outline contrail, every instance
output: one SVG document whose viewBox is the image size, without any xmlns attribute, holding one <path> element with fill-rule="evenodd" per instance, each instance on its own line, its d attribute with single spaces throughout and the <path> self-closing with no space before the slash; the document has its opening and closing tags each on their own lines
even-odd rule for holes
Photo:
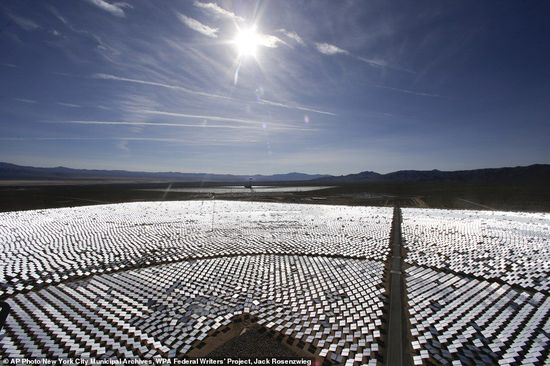
<svg viewBox="0 0 550 366">
<path fill-rule="evenodd" d="M 259 104 L 270 105 L 283 108 L 306 111 L 333 116 L 337 116 L 335 113 L 317 109 L 306 106 L 285 104 L 285 103 L 271 101 L 263 99 L 259 101 L 246 101 L 218 94 L 199 91 L 191 89 L 178 85 L 169 84 L 151 81 L 128 78 L 118 76 L 109 74 L 98 73 L 91 76 L 93 79 L 113 80 L 134 83 L 154 86 L 182 91 L 190 94 L 233 101 L 249 103 L 251 102 Z M 238 75 L 235 75 L 235 80 L 237 79 Z"/>
<path fill-rule="evenodd" d="M 145 122 L 111 121 L 74 120 L 69 121 L 48 121 L 44 123 L 65 124 L 97 125 L 117 125 L 140 126 L 163 127 L 192 128 L 208 128 L 231 129 L 247 129 L 251 130 L 256 129 L 264 129 L 264 125 L 257 121 L 255 126 L 233 125 L 222 125 L 200 124 L 187 124 L 156 122 Z M 267 124 L 270 130 L 283 130 L 306 131 L 317 131 L 317 129 L 307 128 L 302 128 L 290 126 L 275 125 Z"/>
</svg>

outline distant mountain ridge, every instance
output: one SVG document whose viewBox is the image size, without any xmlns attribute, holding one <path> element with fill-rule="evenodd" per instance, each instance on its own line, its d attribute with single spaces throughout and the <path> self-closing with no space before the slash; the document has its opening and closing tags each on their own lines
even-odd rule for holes
<svg viewBox="0 0 550 366">
<path fill-rule="evenodd" d="M 525 182 L 534 183 L 538 181 L 542 183 L 546 182 L 550 184 L 550 164 L 535 164 L 528 166 L 480 169 L 470 170 L 447 171 L 433 170 L 404 170 L 383 174 L 369 171 L 353 174 L 340 176 L 324 177 L 314 180 L 326 183 L 353 183 L 376 182 L 440 182 L 485 183 L 518 183 Z"/>
<path fill-rule="evenodd" d="M 42 179 L 46 180 L 61 179 L 73 180 L 78 179 L 118 179 L 171 180 L 185 182 L 246 182 L 251 177 L 255 182 L 276 181 L 304 181 L 328 177 L 327 175 L 313 174 L 307 174 L 294 172 L 285 174 L 263 175 L 241 175 L 197 173 L 163 172 L 148 172 L 117 170 L 75 169 L 71 168 L 61 167 L 44 168 L 40 167 L 22 166 L 10 163 L 0 162 L 0 180 L 33 180 Z"/>
<path fill-rule="evenodd" d="M 33 180 L 40 179 L 49 180 L 104 179 L 132 179 L 155 180 L 169 180 L 185 182 L 231 182 L 238 183 L 247 182 L 250 177 L 255 182 L 295 182 L 299 181 L 322 184 L 346 184 L 376 182 L 436 182 L 491 183 L 521 182 L 536 183 L 550 183 L 550 164 L 537 164 L 526 166 L 452 171 L 428 170 L 403 170 L 384 174 L 368 171 L 353 174 L 338 176 L 293 172 L 285 174 L 263 175 L 243 175 L 169 172 L 147 172 L 116 170 L 99 170 L 77 169 L 62 167 L 46 168 L 23 166 L 0 162 L 0 180 Z"/>
</svg>

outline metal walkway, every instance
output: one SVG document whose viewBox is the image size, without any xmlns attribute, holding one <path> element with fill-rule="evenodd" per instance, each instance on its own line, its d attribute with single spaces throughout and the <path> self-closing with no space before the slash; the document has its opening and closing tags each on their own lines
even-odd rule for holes
<svg viewBox="0 0 550 366">
<path fill-rule="evenodd" d="M 404 332 L 406 331 L 405 320 L 405 307 L 404 300 L 405 296 L 404 282 L 402 270 L 401 243 L 401 211 L 399 207 L 395 207 L 394 212 L 392 227 L 390 263 L 390 288 L 389 297 L 390 301 L 388 327 L 388 332 L 386 348 L 386 360 L 385 365 L 390 366 L 394 366 L 411 365 L 409 358 L 405 353 L 404 341 L 406 338 Z"/>
</svg>

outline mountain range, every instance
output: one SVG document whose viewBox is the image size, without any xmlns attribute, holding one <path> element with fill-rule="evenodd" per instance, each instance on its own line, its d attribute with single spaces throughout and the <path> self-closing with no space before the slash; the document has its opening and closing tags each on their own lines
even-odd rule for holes
<svg viewBox="0 0 550 366">
<path fill-rule="evenodd" d="M 264 182 L 268 181 L 277 182 L 306 181 L 328 177 L 328 175 L 312 174 L 307 174 L 294 172 L 285 174 L 263 175 L 242 175 L 197 173 L 165 172 L 152 172 L 112 170 L 77 169 L 62 167 L 54 167 L 50 168 L 23 166 L 2 162 L 0 162 L 0 180 L 55 180 L 110 179 L 114 180 L 121 179 L 160 180 L 166 181 L 167 180 L 183 182 L 247 182 L 251 177 L 254 182 Z"/>
<path fill-rule="evenodd" d="M 550 183 L 550 164 L 538 164 L 526 166 L 453 171 L 427 170 L 404 170 L 383 174 L 370 171 L 366 171 L 355 174 L 337 176 L 316 174 L 309 174 L 294 172 L 285 174 L 265 175 L 243 175 L 171 172 L 149 172 L 114 170 L 99 170 L 77 169 L 62 167 L 49 168 L 24 166 L 0 162 L 0 180 L 68 180 L 91 179 L 127 179 L 175 181 L 186 182 L 217 182 L 238 183 L 247 182 L 251 177 L 254 182 L 304 182 L 320 184 L 345 184 L 375 182 L 444 182 L 483 183 Z"/>
<path fill-rule="evenodd" d="M 512 167 L 494 168 L 467 170 L 450 171 L 432 170 L 402 170 L 385 174 L 381 174 L 370 171 L 366 171 L 355 174 L 329 177 L 323 177 L 315 179 L 327 183 L 350 183 L 373 182 L 441 182 L 474 183 L 542 183 L 546 182 L 550 185 L 550 164 L 533 164 L 535 165 Z"/>
</svg>

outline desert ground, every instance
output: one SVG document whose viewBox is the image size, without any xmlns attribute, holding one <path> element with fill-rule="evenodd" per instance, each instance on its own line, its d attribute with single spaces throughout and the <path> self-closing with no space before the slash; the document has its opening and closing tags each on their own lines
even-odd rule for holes
<svg viewBox="0 0 550 366">
<path fill-rule="evenodd" d="M 374 206 L 432 208 L 550 212 L 550 187 L 542 183 L 532 185 L 510 184 L 498 185 L 494 184 L 426 183 L 374 183 L 335 185 L 321 185 L 310 182 L 266 183 L 247 189 L 240 185 L 221 183 L 196 183 L 107 180 L 54 180 L 0 181 L 0 211 L 24 210 L 128 202 L 175 200 L 193 200 L 216 199 L 273 202 L 325 204 Z"/>
</svg>

